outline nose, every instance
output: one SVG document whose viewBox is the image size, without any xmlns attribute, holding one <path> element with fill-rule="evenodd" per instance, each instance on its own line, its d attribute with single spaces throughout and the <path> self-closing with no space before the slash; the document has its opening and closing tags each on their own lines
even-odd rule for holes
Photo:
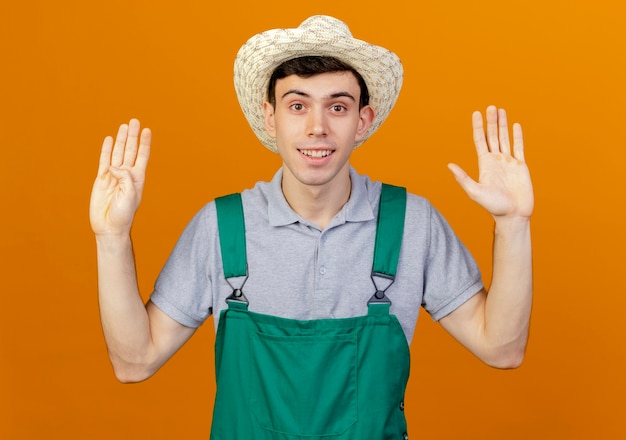
<svg viewBox="0 0 626 440">
<path fill-rule="evenodd" d="M 309 112 L 307 123 L 307 132 L 308 136 L 312 137 L 325 136 L 327 133 L 327 122 L 324 113 L 322 109 L 317 108 L 313 109 Z"/>
</svg>

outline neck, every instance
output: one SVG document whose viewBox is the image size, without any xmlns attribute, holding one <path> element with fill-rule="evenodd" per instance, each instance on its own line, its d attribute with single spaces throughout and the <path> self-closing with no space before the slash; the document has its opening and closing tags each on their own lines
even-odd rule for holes
<svg viewBox="0 0 626 440">
<path fill-rule="evenodd" d="M 339 212 L 349 199 L 351 191 L 351 180 L 348 172 L 337 175 L 333 181 L 322 185 L 308 185 L 300 182 L 288 173 L 283 172 L 282 185 L 282 190 L 285 197 L 291 208 L 300 216 L 304 219 L 319 226 L 321 229 L 325 229 L 335 216 Z"/>
</svg>

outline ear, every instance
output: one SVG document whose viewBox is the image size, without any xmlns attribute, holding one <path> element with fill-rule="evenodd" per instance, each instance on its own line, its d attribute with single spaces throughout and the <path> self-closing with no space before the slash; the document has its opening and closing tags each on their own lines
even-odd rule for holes
<svg viewBox="0 0 626 440">
<path fill-rule="evenodd" d="M 370 127 L 373 121 L 375 116 L 375 112 L 373 108 L 369 104 L 360 109 L 359 114 L 359 120 L 356 133 L 355 134 L 355 142 L 358 142 L 363 139 Z"/>
<path fill-rule="evenodd" d="M 274 108 L 270 102 L 264 100 L 263 107 L 265 119 L 265 129 L 267 133 L 268 133 L 270 137 L 275 138 L 276 136 L 276 132 L 274 114 Z"/>
</svg>

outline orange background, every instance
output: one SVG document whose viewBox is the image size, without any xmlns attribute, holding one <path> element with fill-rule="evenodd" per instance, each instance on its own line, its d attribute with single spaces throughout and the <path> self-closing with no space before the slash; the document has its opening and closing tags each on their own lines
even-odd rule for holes
<svg viewBox="0 0 626 440">
<path fill-rule="evenodd" d="M 428 197 L 446 216 L 490 278 L 491 219 L 467 199 L 445 167 L 452 160 L 476 172 L 469 114 L 492 103 L 506 108 L 511 119 L 523 125 L 537 202 L 533 225 L 536 292 L 530 343 L 524 365 L 516 371 L 499 371 L 483 366 L 422 313 L 412 348 L 412 374 L 406 401 L 411 437 L 449 439 L 626 439 L 625 412 L 626 379 L 624 259 L 624 178 L 626 113 L 624 1 L 516 1 L 318 2 L 311 6 L 297 2 L 121 1 L 3 1 L 0 10 L 0 113 L 1 177 L 0 438 L 208 439 L 214 384 L 212 358 L 213 328 L 210 322 L 153 378 L 139 385 L 120 385 L 113 377 L 100 329 L 96 292 L 95 247 L 88 221 L 88 202 L 102 139 L 131 117 L 137 117 L 155 133 L 145 198 L 135 223 L 134 236 L 141 289 L 145 298 L 184 225 L 203 204 L 216 196 L 252 186 L 256 180 L 272 178 L 279 159 L 260 146 L 245 123 L 232 88 L 232 65 L 237 48 L 252 34 L 275 27 L 295 27 L 310 14 L 325 13 L 346 20 L 355 36 L 389 48 L 400 55 L 406 70 L 405 85 L 395 110 L 379 132 L 353 155 L 353 164 L 362 172 Z"/>
</svg>

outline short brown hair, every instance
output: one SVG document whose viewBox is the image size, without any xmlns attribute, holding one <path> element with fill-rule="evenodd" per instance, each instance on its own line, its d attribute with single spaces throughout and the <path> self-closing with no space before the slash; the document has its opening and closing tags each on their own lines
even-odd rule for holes
<svg viewBox="0 0 626 440">
<path fill-rule="evenodd" d="M 305 78 L 324 73 L 341 72 L 348 71 L 353 73 L 357 80 L 360 87 L 360 92 L 359 107 L 361 108 L 369 104 L 369 94 L 366 83 L 362 77 L 354 68 L 342 61 L 334 57 L 322 56 L 304 56 L 285 61 L 277 67 L 271 75 L 267 95 L 267 99 L 274 108 L 276 103 L 275 88 L 277 80 L 282 79 L 294 74 L 300 77 Z"/>
</svg>

